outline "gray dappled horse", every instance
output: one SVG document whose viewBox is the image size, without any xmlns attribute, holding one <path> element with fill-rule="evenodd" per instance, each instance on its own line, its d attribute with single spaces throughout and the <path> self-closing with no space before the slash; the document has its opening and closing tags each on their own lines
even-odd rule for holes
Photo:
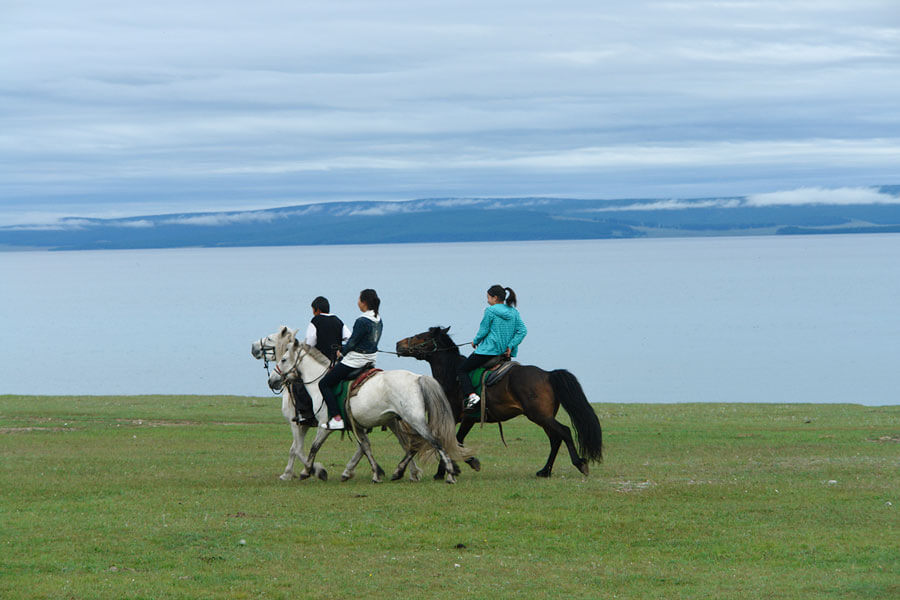
<svg viewBox="0 0 900 600">
<path fill-rule="evenodd" d="M 374 458 L 366 430 L 379 426 L 397 427 L 399 419 L 410 433 L 407 437 L 407 452 L 391 478 L 398 479 L 417 453 L 430 451 L 437 454 L 444 469 L 446 483 L 455 483 L 452 460 L 466 460 L 470 454 L 454 437 L 455 421 L 448 401 L 439 383 L 431 376 L 417 374 L 404 370 L 379 371 L 366 380 L 347 404 L 348 423 L 373 470 L 373 481 L 380 481 L 381 470 Z M 297 380 L 303 381 L 311 391 L 308 383 L 319 380 L 329 369 L 329 360 L 317 349 L 295 339 L 286 349 L 269 379 L 269 385 L 274 389 Z M 304 462 L 305 468 L 300 477 L 308 477 L 318 451 L 332 431 L 318 427 L 317 435 Z M 351 459 L 345 474 L 356 466 Z M 322 396 L 316 388 L 314 400 Z"/>
<path fill-rule="evenodd" d="M 304 466 L 307 462 L 304 452 L 306 436 L 310 428 L 316 429 L 314 426 L 302 425 L 292 420 L 295 414 L 294 400 L 290 386 L 284 386 L 282 393 L 282 413 L 291 428 L 293 440 L 289 452 L 288 462 L 279 479 L 289 480 L 296 476 L 294 472 L 294 463 L 297 458 Z M 273 360 L 277 363 L 282 357 L 288 345 L 295 341 L 296 331 L 282 325 L 277 331 L 252 343 L 251 348 L 251 355 L 258 360 Z M 313 401 L 313 411 L 319 423 L 326 419 L 327 412 L 318 389 L 317 381 L 305 385 Z M 420 481 L 422 469 L 413 460 L 409 466 L 409 480 Z M 327 480 L 327 472 L 321 463 L 313 463 L 312 474 L 323 480 Z M 355 453 L 350 462 L 355 466 L 362 457 L 362 448 L 357 444 Z M 406 451 L 403 431 L 394 431 Z M 343 479 L 350 478 L 354 472 L 345 470 Z"/>
</svg>

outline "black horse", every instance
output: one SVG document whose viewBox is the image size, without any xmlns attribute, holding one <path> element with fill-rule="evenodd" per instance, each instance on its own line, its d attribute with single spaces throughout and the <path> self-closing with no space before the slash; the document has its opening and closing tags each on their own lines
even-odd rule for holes
<svg viewBox="0 0 900 600">
<path fill-rule="evenodd" d="M 573 464 L 581 473 L 588 475 L 588 461 L 602 462 L 602 432 L 598 417 L 589 403 L 577 379 L 567 370 L 545 371 L 535 366 L 513 365 L 502 380 L 487 389 L 485 422 L 501 422 L 522 414 L 544 430 L 550 441 L 550 454 L 544 467 L 535 474 L 540 477 L 549 477 L 561 443 L 565 442 Z M 480 417 L 463 412 L 464 398 L 457 379 L 457 367 L 464 358 L 448 334 L 449 328 L 433 327 L 427 331 L 398 341 L 396 348 L 397 354 L 426 361 L 430 364 L 433 375 L 443 387 L 457 421 L 461 423 L 457 433 L 457 440 L 461 443 Z M 577 452 L 569 427 L 555 419 L 560 403 L 567 412 L 576 431 L 578 446 Z"/>
</svg>

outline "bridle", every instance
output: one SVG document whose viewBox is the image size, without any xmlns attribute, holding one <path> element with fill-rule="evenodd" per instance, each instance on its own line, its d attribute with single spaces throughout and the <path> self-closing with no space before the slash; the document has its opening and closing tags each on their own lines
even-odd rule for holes
<svg viewBox="0 0 900 600">
<path fill-rule="evenodd" d="M 329 369 L 325 369 L 323 372 L 313 379 L 308 381 L 304 381 L 302 373 L 299 368 L 300 363 L 305 355 L 309 352 L 302 349 L 294 360 L 289 369 L 282 371 L 279 364 L 275 364 L 274 371 L 279 374 L 284 382 L 289 375 L 296 373 L 299 382 L 305 385 L 314 383 L 321 379 L 327 373 Z"/>
<path fill-rule="evenodd" d="M 269 361 L 276 361 L 275 345 L 267 343 L 268 338 L 260 338 L 259 342 L 260 349 L 262 353 L 262 358 L 264 362 L 264 367 L 267 373 L 267 380 L 271 375 L 269 368 Z M 280 395 L 283 389 L 283 387 L 276 389 L 272 389 L 274 395 Z"/>
<path fill-rule="evenodd" d="M 449 347 L 439 347 L 435 337 L 430 337 L 432 338 L 420 342 L 414 345 L 410 345 L 408 337 L 406 340 L 405 350 L 411 354 L 418 353 L 425 355 L 443 351 L 448 351 L 454 348 L 459 348 L 468 344 L 454 344 Z M 392 354 L 397 354 L 399 353 L 386 352 Z"/>
</svg>

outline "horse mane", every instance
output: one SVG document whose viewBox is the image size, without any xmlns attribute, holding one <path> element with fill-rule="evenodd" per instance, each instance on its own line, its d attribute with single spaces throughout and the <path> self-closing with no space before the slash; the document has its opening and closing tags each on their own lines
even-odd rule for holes
<svg viewBox="0 0 900 600">
<path fill-rule="evenodd" d="M 306 351 L 308 355 L 321 365 L 324 366 L 331 366 L 331 361 L 321 351 L 311 345 L 310 347 L 307 343 L 303 342 L 300 344 L 302 350 Z"/>
<path fill-rule="evenodd" d="M 448 349 L 456 349 L 457 354 L 459 354 L 458 348 L 451 336 L 447 333 L 450 328 L 438 325 L 429 328 L 429 332 L 433 334 L 436 343 L 441 350 Z"/>
</svg>

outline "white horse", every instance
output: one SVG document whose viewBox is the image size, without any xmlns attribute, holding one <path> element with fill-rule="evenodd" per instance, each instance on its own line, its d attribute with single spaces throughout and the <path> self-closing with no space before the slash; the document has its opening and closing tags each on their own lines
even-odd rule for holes
<svg viewBox="0 0 900 600">
<path fill-rule="evenodd" d="M 359 389 L 357 395 L 348 400 L 346 409 L 349 423 L 363 452 L 372 466 L 374 483 L 380 481 L 379 467 L 373 456 L 365 429 L 386 425 L 395 427 L 399 418 L 413 434 L 400 441 L 408 450 L 391 479 L 402 477 L 403 471 L 418 451 L 433 451 L 439 456 L 446 469 L 445 482 L 455 483 L 453 460 L 465 460 L 471 454 L 455 439 L 455 421 L 447 399 L 439 383 L 432 376 L 416 374 L 405 370 L 392 370 L 375 373 Z M 316 349 L 295 339 L 286 348 L 274 371 L 269 378 L 269 385 L 273 389 L 299 379 L 305 383 L 319 380 L 329 368 L 328 359 Z M 320 427 L 304 463 L 306 467 L 300 476 L 309 476 L 309 469 L 313 468 L 315 456 L 331 431 Z M 345 474 L 352 471 L 359 459 L 355 456 L 348 464 Z M 322 396 L 316 388 L 314 398 Z"/>
<path fill-rule="evenodd" d="M 296 476 L 294 472 L 294 463 L 297 458 L 306 466 L 307 462 L 304 452 L 305 440 L 310 426 L 299 424 L 292 420 L 295 414 L 295 404 L 289 385 L 285 385 L 282 391 L 282 414 L 291 426 L 293 441 L 290 448 L 288 461 L 284 471 L 279 478 L 283 480 L 289 480 Z M 288 345 L 294 342 L 297 330 L 293 330 L 285 326 L 281 326 L 278 331 L 252 343 L 251 354 L 256 359 L 277 362 L 282 358 Z M 313 400 L 313 407 L 316 418 L 321 422 L 327 419 L 327 412 L 318 387 L 318 380 L 306 383 L 306 388 Z M 422 474 L 421 468 L 413 460 L 409 468 L 409 480 L 419 481 Z M 314 463 L 311 467 L 314 475 L 323 480 L 327 480 L 327 472 L 321 463 Z M 357 444 L 356 452 L 351 460 L 354 466 L 362 458 L 362 448 Z M 403 446 L 405 438 L 403 432 L 394 431 Z M 342 476 L 344 480 L 353 476 L 352 471 L 345 470 Z M 308 469 L 303 470 L 308 473 Z M 397 478 L 402 477 L 402 473 Z"/>
</svg>

